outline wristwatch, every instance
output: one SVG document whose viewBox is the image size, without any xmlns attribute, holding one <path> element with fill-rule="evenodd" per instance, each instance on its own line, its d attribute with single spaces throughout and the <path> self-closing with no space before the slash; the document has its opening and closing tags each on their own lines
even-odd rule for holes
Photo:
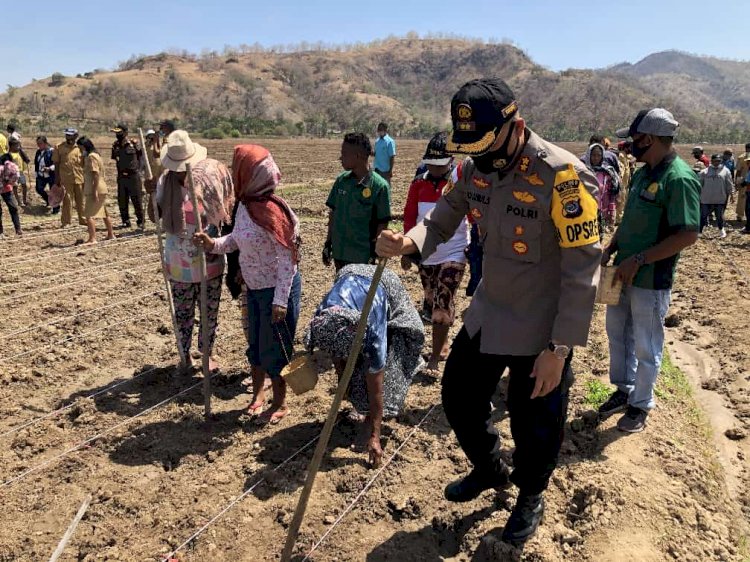
<svg viewBox="0 0 750 562">
<path fill-rule="evenodd" d="M 642 252 L 640 252 L 635 255 L 635 260 L 636 264 L 640 267 L 644 265 L 645 263 L 645 254 Z"/>
<path fill-rule="evenodd" d="M 558 358 L 562 360 L 566 360 L 571 352 L 571 347 L 564 345 L 559 345 L 552 343 L 554 342 L 549 342 L 548 346 L 548 350 L 549 350 Z"/>
</svg>

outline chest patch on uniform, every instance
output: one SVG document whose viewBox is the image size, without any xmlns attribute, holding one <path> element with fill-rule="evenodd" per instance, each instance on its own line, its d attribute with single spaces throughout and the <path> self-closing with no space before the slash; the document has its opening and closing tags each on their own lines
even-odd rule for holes
<svg viewBox="0 0 750 562">
<path fill-rule="evenodd" d="M 519 225 L 518 225 L 514 227 L 514 235 L 518 236 L 522 236 L 525 232 L 525 228 L 523 226 Z"/>
<path fill-rule="evenodd" d="M 526 191 L 513 191 L 513 196 L 516 200 L 520 202 L 529 204 L 534 203 L 538 200 L 534 195 Z"/>
<path fill-rule="evenodd" d="M 538 210 L 532 208 L 528 208 L 518 207 L 514 205 L 510 204 L 506 206 L 506 214 L 511 214 L 517 217 L 523 218 L 534 219 L 538 219 Z"/>
<path fill-rule="evenodd" d="M 523 179 L 533 186 L 542 186 L 544 185 L 544 181 L 540 178 L 538 174 L 536 172 L 532 174 L 527 176 L 523 176 Z"/>
<path fill-rule="evenodd" d="M 528 156 L 524 156 L 520 159 L 519 166 L 519 170 L 524 173 L 528 171 L 530 164 L 530 159 Z"/>
<path fill-rule="evenodd" d="M 477 220 L 481 219 L 483 215 L 482 214 L 480 210 L 476 208 L 472 208 L 474 209 L 471 209 L 471 215 L 473 218 Z"/>
<path fill-rule="evenodd" d="M 369 198 L 371 195 L 372 194 L 371 189 L 366 187 L 362 191 L 362 196 L 365 198 Z"/>
<path fill-rule="evenodd" d="M 491 199 L 488 195 L 480 193 L 472 192 L 467 192 L 467 199 L 471 201 L 477 202 L 482 204 L 489 205 Z"/>
<path fill-rule="evenodd" d="M 519 255 L 523 255 L 527 253 L 529 249 L 527 244 L 523 241 L 517 240 L 512 243 L 512 248 L 515 253 Z"/>
<path fill-rule="evenodd" d="M 483 178 L 478 177 L 474 177 L 472 180 L 473 185 L 480 189 L 486 189 L 486 188 L 490 187 L 491 183 L 490 181 Z"/>
</svg>

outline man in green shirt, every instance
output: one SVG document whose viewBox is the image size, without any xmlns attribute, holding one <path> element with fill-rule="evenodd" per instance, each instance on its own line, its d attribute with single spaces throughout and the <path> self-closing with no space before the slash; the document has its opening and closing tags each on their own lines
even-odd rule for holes
<svg viewBox="0 0 750 562">
<path fill-rule="evenodd" d="M 391 217 L 389 185 L 383 178 L 369 169 L 369 159 L 372 149 L 369 138 L 361 133 L 348 133 L 344 138 L 341 151 L 341 163 L 345 171 L 337 177 L 326 203 L 330 209 L 328 227 L 328 234 L 323 253 L 323 263 L 329 266 L 332 258 L 337 271 L 346 265 L 354 263 L 367 264 L 373 261 L 376 237 L 387 227 Z"/>
<path fill-rule="evenodd" d="M 625 410 L 617 425 L 621 431 L 638 432 L 644 430 L 649 412 L 654 406 L 654 387 L 661 363 L 664 339 L 664 319 L 668 311 L 676 266 L 681 250 L 696 242 L 700 226 L 700 182 L 690 166 L 677 156 L 672 144 L 679 125 L 670 112 L 660 108 L 640 111 L 630 127 L 616 132 L 620 138 L 632 137 L 632 154 L 645 165 L 634 173 L 621 225 L 604 251 L 602 264 L 606 265 L 614 254 L 617 279 L 623 282 L 624 288 L 618 305 L 608 307 L 606 323 L 610 352 L 610 381 L 618 388 L 598 410 L 603 417 Z"/>
</svg>

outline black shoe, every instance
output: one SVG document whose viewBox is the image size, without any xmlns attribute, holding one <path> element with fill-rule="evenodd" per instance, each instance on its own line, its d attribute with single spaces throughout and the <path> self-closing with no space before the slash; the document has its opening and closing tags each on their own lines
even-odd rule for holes
<svg viewBox="0 0 750 562">
<path fill-rule="evenodd" d="M 750 229 L 746 228 L 743 228 L 741 231 L 742 234 L 750 234 Z"/>
<path fill-rule="evenodd" d="M 54 215 L 59 214 L 60 211 L 60 207 L 54 207 L 52 210 L 51 214 Z"/>
<path fill-rule="evenodd" d="M 514 546 L 519 546 L 526 542 L 536 531 L 543 518 L 544 510 L 544 500 L 542 494 L 536 494 L 532 495 L 520 493 L 511 514 L 503 530 L 502 536 L 502 540 Z"/>
<path fill-rule="evenodd" d="M 121 228 L 131 228 L 131 224 L 130 221 L 123 221 L 121 225 Z"/>
<path fill-rule="evenodd" d="M 144 230 L 145 228 L 145 223 L 141 222 L 138 222 L 137 224 L 137 228 L 141 230 Z"/>
<path fill-rule="evenodd" d="M 629 406 L 626 413 L 618 421 L 617 426 L 619 430 L 630 433 L 635 433 L 643 431 L 645 428 L 648 416 L 648 411 L 635 407 Z"/>
<path fill-rule="evenodd" d="M 483 491 L 493 488 L 507 488 L 510 484 L 509 476 L 511 472 L 504 463 L 500 462 L 494 470 L 480 470 L 475 468 L 466 476 L 448 485 L 445 489 L 444 493 L 446 500 L 454 502 L 467 502 L 477 498 Z"/>
<path fill-rule="evenodd" d="M 606 402 L 599 407 L 598 411 L 601 417 L 606 418 L 618 412 L 624 411 L 627 407 L 628 399 L 628 395 L 618 389 L 610 395 Z"/>
</svg>

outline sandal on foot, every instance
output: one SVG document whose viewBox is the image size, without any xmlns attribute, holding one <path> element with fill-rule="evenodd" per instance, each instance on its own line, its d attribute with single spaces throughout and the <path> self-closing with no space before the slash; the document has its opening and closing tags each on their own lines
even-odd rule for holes
<svg viewBox="0 0 750 562">
<path fill-rule="evenodd" d="M 267 410 L 261 414 L 256 418 L 256 423 L 259 425 L 263 425 L 267 424 L 274 425 L 278 424 L 284 417 L 290 413 L 290 408 L 276 409 L 270 408 L 272 409 Z"/>
<path fill-rule="evenodd" d="M 250 417 L 258 416 L 263 413 L 264 409 L 264 403 L 257 403 L 253 402 L 255 403 L 251 403 L 246 412 Z"/>
</svg>

